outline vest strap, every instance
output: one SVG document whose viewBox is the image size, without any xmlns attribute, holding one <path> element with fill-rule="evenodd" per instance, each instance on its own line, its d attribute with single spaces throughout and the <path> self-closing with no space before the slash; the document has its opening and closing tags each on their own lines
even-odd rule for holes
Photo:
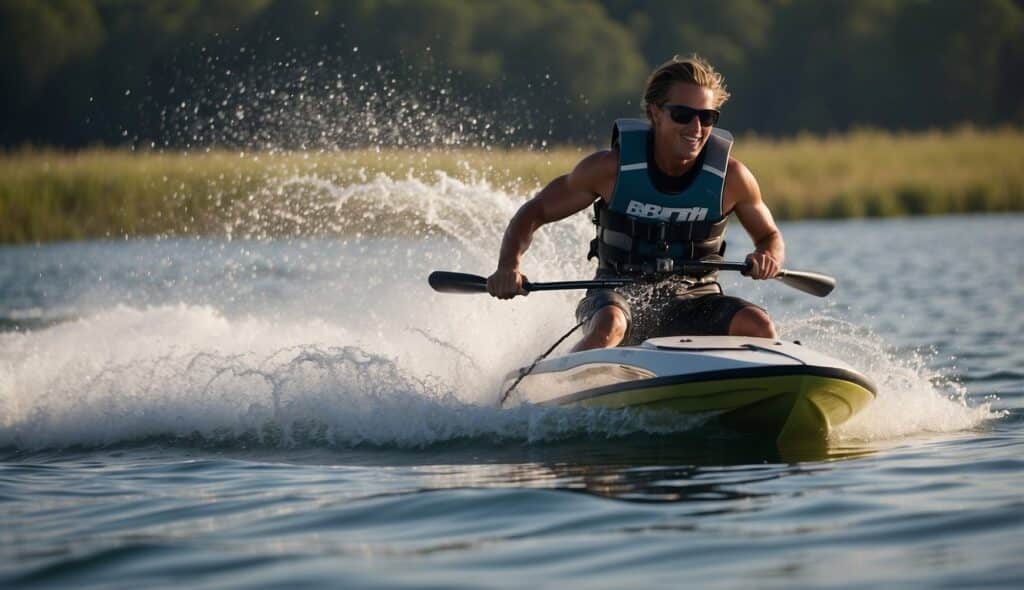
<svg viewBox="0 0 1024 590">
<path fill-rule="evenodd" d="M 633 255 L 632 251 L 618 248 L 596 238 L 592 243 L 592 247 L 595 251 L 600 261 L 599 268 L 609 270 L 621 275 L 651 275 L 666 272 L 679 272 L 675 269 L 683 268 L 685 263 L 696 259 L 692 257 L 651 259 L 647 257 L 638 257 Z M 699 284 L 715 282 L 719 271 L 713 270 L 706 271 L 688 271 L 684 278 L 688 278 Z M 699 258 L 703 260 L 716 260 L 722 257 L 715 255 Z"/>
<path fill-rule="evenodd" d="M 675 223 L 659 221 L 647 221 L 613 211 L 605 207 L 600 207 L 600 211 L 596 211 L 597 223 L 600 227 L 627 234 L 637 239 L 652 241 L 670 241 L 674 242 L 689 241 L 705 241 L 724 236 L 727 225 L 727 217 L 716 222 L 708 221 L 698 221 Z"/>
</svg>

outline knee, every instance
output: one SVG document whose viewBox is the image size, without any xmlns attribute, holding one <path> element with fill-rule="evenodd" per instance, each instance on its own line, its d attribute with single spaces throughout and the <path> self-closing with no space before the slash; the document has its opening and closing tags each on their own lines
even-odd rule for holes
<svg viewBox="0 0 1024 590">
<path fill-rule="evenodd" d="M 590 320 L 590 332 L 597 335 L 598 334 L 608 340 L 617 342 L 622 340 L 625 335 L 628 325 L 627 320 L 623 311 L 617 307 L 613 306 L 607 306 L 598 310 Z"/>
<path fill-rule="evenodd" d="M 736 313 L 731 322 L 729 329 L 729 334 L 735 336 L 744 336 L 768 338 L 777 338 L 775 327 L 771 319 L 766 312 L 758 308 L 752 307 L 747 307 Z"/>
</svg>

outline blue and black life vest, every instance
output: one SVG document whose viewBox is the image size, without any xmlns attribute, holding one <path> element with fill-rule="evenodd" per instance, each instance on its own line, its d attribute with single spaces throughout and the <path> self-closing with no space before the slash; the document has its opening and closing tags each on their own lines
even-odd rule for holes
<svg viewBox="0 0 1024 590">
<path fill-rule="evenodd" d="M 594 221 L 597 226 L 597 237 L 591 244 L 590 257 L 598 256 L 599 267 L 620 274 L 646 274 L 678 269 L 682 261 L 703 260 L 724 254 L 724 238 L 727 222 L 722 206 L 725 177 L 733 138 L 727 130 L 713 129 L 698 162 L 700 167 L 692 181 L 681 193 L 663 192 L 655 186 L 648 168 L 654 156 L 648 154 L 650 123 L 639 119 L 618 119 L 613 127 L 612 148 L 618 147 L 619 161 L 615 187 L 608 203 L 599 198 L 594 204 Z"/>
</svg>

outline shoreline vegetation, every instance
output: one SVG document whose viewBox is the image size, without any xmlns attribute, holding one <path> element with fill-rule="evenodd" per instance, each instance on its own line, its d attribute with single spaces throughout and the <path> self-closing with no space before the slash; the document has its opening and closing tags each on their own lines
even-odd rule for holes
<svg viewBox="0 0 1024 590">
<path fill-rule="evenodd" d="M 568 171 L 588 149 L 561 147 L 547 150 L 421 149 L 384 148 L 322 152 L 245 152 L 221 150 L 192 152 L 135 151 L 101 148 L 72 152 L 25 148 L 0 154 L 0 244 L 152 236 L 232 236 L 259 237 L 345 233 L 343 223 L 308 223 L 325 215 L 348 216 L 360 213 L 317 205 L 289 194 L 287 179 L 311 176 L 339 189 L 385 176 L 395 180 L 415 178 L 429 185 L 438 182 L 438 171 L 458 180 L 484 183 L 509 192 L 512 198 L 525 199 L 549 179 Z M 1008 128 L 982 131 L 967 127 L 945 132 L 903 133 L 863 130 L 827 137 L 807 136 L 778 140 L 747 136 L 738 138 L 733 153 L 757 175 L 767 204 L 779 220 L 852 218 L 1024 211 L 1024 130 Z M 429 231 L 422 220 L 386 231 Z M 292 207 L 307 208 L 290 215 Z"/>
</svg>

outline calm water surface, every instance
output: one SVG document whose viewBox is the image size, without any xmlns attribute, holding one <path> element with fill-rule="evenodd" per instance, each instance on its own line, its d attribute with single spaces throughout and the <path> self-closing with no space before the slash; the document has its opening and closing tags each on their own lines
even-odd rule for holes
<svg viewBox="0 0 1024 590">
<path fill-rule="evenodd" d="M 770 308 L 784 336 L 849 361 L 880 384 L 880 398 L 822 450 L 779 450 L 771 444 L 701 427 L 651 425 L 640 416 L 577 410 L 492 408 L 503 372 L 535 356 L 572 325 L 573 294 L 537 294 L 511 303 L 430 293 L 423 278 L 433 268 L 487 273 L 507 211 L 497 211 L 492 223 L 439 237 L 280 241 L 152 240 L 0 248 L 0 587 L 152 588 L 367 587 L 790 587 L 1019 587 L 1024 581 L 1024 318 L 1024 216 L 787 224 L 788 266 L 835 274 L 841 287 L 824 301 L 782 287 L 726 277 L 728 289 Z M 574 246 L 588 230 L 584 219 L 539 238 L 525 270 L 535 281 L 585 277 L 589 272 Z M 739 259 L 749 246 L 734 227 L 731 256 Z"/>
</svg>

